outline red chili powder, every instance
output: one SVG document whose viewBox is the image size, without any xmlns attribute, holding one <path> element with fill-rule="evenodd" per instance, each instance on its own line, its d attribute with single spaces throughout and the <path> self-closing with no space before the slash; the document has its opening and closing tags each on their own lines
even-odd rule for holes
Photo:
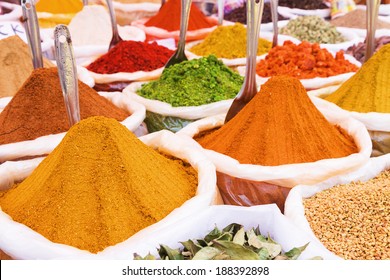
<svg viewBox="0 0 390 280">
<path fill-rule="evenodd" d="M 35 139 L 41 136 L 59 133 L 67 131 L 70 127 L 68 120 L 57 68 L 54 67 L 50 68 L 42 68 L 34 70 L 30 76 L 0 114 L 0 144 L 4 144 Z M 85 84 L 79 81 L 78 85 L 79 89 L 80 114 L 82 119 L 92 116 L 103 116 L 117 119 L 120 122 L 130 115 L 130 114 L 112 104 L 112 103 Z"/>
<path fill-rule="evenodd" d="M 285 164 L 312 162 L 324 159 L 344 157 L 359 151 L 352 137 L 341 128 L 328 122 L 321 112 L 317 109 L 308 96 L 307 92 L 298 79 L 287 76 L 276 76 L 271 78 L 262 86 L 260 90 L 246 106 L 234 117 L 220 128 L 208 134 L 195 138 L 204 148 L 213 150 L 231 157 L 237 160 L 242 164 L 255 164 L 267 166 L 275 166 Z"/>
<path fill-rule="evenodd" d="M 256 71 L 259 76 L 266 77 L 281 75 L 287 75 L 301 79 L 306 79 L 318 77 L 327 77 L 341 74 L 349 72 L 356 72 L 359 68 L 347 60 L 346 60 L 342 51 L 337 52 L 335 58 L 327 49 L 321 49 L 319 44 L 315 43 L 303 42 L 298 45 L 296 45 L 290 41 L 286 41 L 282 46 L 277 46 L 271 49 L 267 56 L 257 64 Z"/>
<path fill-rule="evenodd" d="M 168 0 L 162 7 L 156 15 L 152 17 L 146 22 L 145 21 L 145 26 L 152 26 L 167 30 L 168 31 L 173 31 L 180 30 L 181 10 L 181 0 Z M 196 30 L 205 28 L 209 28 L 217 24 L 209 21 L 203 13 L 198 9 L 194 3 L 192 3 L 190 9 L 188 24 L 188 31 Z"/>
<path fill-rule="evenodd" d="M 174 51 L 159 45 L 156 42 L 150 43 L 131 41 L 121 41 L 107 53 L 103 55 L 89 65 L 87 69 L 93 72 L 103 74 L 110 74 L 122 72 L 151 71 L 163 67 L 172 55 L 173 55 Z"/>
</svg>

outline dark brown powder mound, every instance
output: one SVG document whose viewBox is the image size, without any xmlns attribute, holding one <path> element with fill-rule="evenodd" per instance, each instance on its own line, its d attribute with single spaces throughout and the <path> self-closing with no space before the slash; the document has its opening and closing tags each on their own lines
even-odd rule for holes
<svg viewBox="0 0 390 280">
<path fill-rule="evenodd" d="M 275 166 L 285 164 L 312 162 L 324 159 L 345 157 L 358 151 L 356 144 L 350 135 L 337 126 L 330 124 L 310 100 L 304 88 L 298 79 L 285 76 L 278 76 L 270 78 L 262 87 L 260 91 L 236 116 L 218 130 L 196 139 L 204 148 L 213 150 L 236 159 L 243 164 L 255 164 L 267 166 Z"/>
<path fill-rule="evenodd" d="M 34 70 L 30 76 L 25 82 L 9 103 L 0 114 L 0 144 L 4 144 L 36 139 L 37 138 L 46 135 L 59 133 L 67 131 L 70 127 L 68 120 L 61 87 L 58 75 L 57 68 L 52 68 L 38 69 Z M 120 122 L 130 115 L 130 114 L 119 108 L 114 105 L 85 84 L 79 81 L 78 85 L 79 89 L 80 110 L 81 120 L 91 116 L 104 116 L 117 119 Z"/>
</svg>

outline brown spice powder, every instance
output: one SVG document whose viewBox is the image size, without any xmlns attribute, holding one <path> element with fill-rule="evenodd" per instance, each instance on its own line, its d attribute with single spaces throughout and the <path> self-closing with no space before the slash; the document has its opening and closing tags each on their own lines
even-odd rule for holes
<svg viewBox="0 0 390 280">
<path fill-rule="evenodd" d="M 9 103 L 0 114 L 0 144 L 10 143 L 35 139 L 41 136 L 59 133 L 67 131 L 70 127 L 57 70 L 57 68 L 43 68 L 34 70 L 30 76 Z M 120 121 L 131 115 L 114 105 L 85 84 L 79 81 L 78 85 L 79 89 L 80 114 L 82 119 L 92 116 L 104 116 L 116 119 Z"/>
</svg>

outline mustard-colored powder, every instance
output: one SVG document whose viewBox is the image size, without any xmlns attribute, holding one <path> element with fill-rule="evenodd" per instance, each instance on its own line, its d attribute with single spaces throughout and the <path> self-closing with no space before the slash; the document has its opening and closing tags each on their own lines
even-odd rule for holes
<svg viewBox="0 0 390 280">
<path fill-rule="evenodd" d="M 390 88 L 389 84 L 390 74 L 390 44 L 384 46 L 365 63 L 362 66 L 355 75 L 354 75 L 344 83 L 333 93 L 325 98 L 327 100 L 336 104 L 346 110 L 364 113 L 373 112 L 386 113 L 390 113 Z"/>
<path fill-rule="evenodd" d="M 242 58 L 246 57 L 246 50 L 247 40 L 246 33 L 247 31 L 245 26 L 241 23 L 237 23 L 230 26 L 219 26 L 212 32 L 200 43 L 192 47 L 190 51 L 197 55 L 202 56 L 207 56 L 213 54 L 219 58 L 225 58 L 229 59 Z M 272 43 L 267 40 L 260 38 L 258 44 L 258 48 L 257 55 L 261 55 L 268 52 L 272 48 Z"/>
<path fill-rule="evenodd" d="M 15 221 L 26 225 L 52 241 L 69 245 L 95 253 L 125 240 L 142 229 L 161 220 L 173 210 L 195 195 L 197 186 L 197 173 L 191 166 L 181 160 L 168 158 L 143 143 L 125 127 L 115 120 L 103 117 L 92 117 L 80 122 L 71 128 L 57 148 L 20 184 L 14 186 L 0 197 L 0 205 L 3 211 L 11 216 Z"/>
<path fill-rule="evenodd" d="M 83 6 L 83 2 L 80 0 L 39 0 L 36 5 L 36 8 L 37 12 L 46 12 L 56 14 L 76 13 L 82 10 Z"/>
</svg>

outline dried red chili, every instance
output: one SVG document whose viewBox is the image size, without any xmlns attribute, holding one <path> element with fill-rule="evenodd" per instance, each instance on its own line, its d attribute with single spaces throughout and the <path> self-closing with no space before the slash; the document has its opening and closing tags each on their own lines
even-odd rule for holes
<svg viewBox="0 0 390 280">
<path fill-rule="evenodd" d="M 107 53 L 96 60 L 86 67 L 87 69 L 93 72 L 103 74 L 110 74 L 122 72 L 151 71 L 163 67 L 172 55 L 173 55 L 174 51 L 159 45 L 155 42 L 151 43 L 132 41 L 121 41 Z"/>
<path fill-rule="evenodd" d="M 181 11 L 181 0 L 170 0 L 165 3 L 161 8 L 157 14 L 145 22 L 145 26 L 153 26 L 170 31 L 175 31 L 180 29 Z M 198 9 L 194 3 L 192 3 L 190 9 L 188 24 L 188 30 L 195 30 L 212 27 L 217 24 L 212 22 L 208 21 L 205 15 Z"/>
<path fill-rule="evenodd" d="M 259 76 L 266 77 L 281 75 L 287 75 L 301 79 L 305 79 L 317 77 L 327 77 L 341 74 L 349 72 L 356 72 L 358 67 L 345 59 L 343 51 L 336 52 L 335 58 L 327 49 L 321 49 L 319 44 L 315 43 L 303 42 L 298 45 L 296 45 L 290 41 L 286 41 L 282 46 L 277 46 L 271 49 L 267 56 L 257 64 L 256 71 Z"/>
</svg>

